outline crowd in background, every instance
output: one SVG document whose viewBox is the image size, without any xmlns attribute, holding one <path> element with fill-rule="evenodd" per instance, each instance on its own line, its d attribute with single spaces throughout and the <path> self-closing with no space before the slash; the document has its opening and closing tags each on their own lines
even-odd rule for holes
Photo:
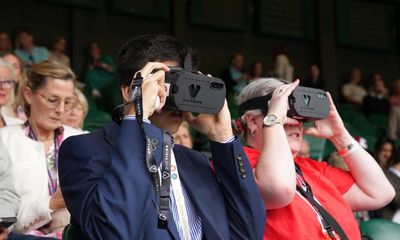
<svg viewBox="0 0 400 240">
<path fill-rule="evenodd" d="M 26 28 L 19 28 L 11 35 L 6 32 L 0 32 L 0 133 L 0 137 L 13 163 L 17 163 L 14 168 L 9 170 L 14 176 L 16 183 L 16 190 L 21 199 L 21 208 L 17 213 L 15 209 L 10 211 L 18 214 L 19 219 L 13 230 L 17 234 L 27 234 L 60 238 L 63 227 L 69 223 L 69 217 L 58 186 L 57 158 L 59 145 L 67 136 L 85 133 L 84 120 L 89 111 L 103 111 L 109 113 L 121 100 L 117 87 L 116 66 L 112 57 L 102 52 L 100 43 L 95 41 L 88 44 L 85 72 L 79 82 L 71 68 L 70 58 L 65 54 L 66 37 L 59 36 L 55 38 L 51 49 L 35 45 L 33 32 Z M 360 222 L 373 218 L 386 218 L 400 223 L 400 150 L 396 141 L 400 136 L 400 79 L 384 81 L 379 73 L 372 73 L 368 78 L 364 78 L 360 69 L 349 66 L 349 75 L 341 87 L 341 101 L 337 106 L 351 106 L 352 110 L 369 117 L 373 115 L 383 115 L 387 121 L 387 128 L 378 133 L 373 155 L 396 190 L 396 197 L 390 204 L 380 210 L 354 214 Z M 232 56 L 228 67 L 215 75 L 224 80 L 227 88 L 227 97 L 232 117 L 238 117 L 235 99 L 249 83 L 261 78 L 272 77 L 291 82 L 296 78 L 295 63 L 290 62 L 290 56 L 282 45 L 273 50 L 273 64 L 269 69 L 261 60 L 255 60 L 246 68 L 245 54 L 236 51 Z M 203 139 L 185 122 L 174 136 L 176 143 L 192 148 L 203 148 Z M 325 89 L 327 79 L 317 64 L 311 64 L 308 76 L 300 76 L 300 85 L 308 87 Z M 45 161 L 47 166 L 30 166 L 37 169 L 38 176 L 24 176 L 24 170 L 27 156 Z M 349 167 L 333 152 L 327 159 L 328 163 L 347 171 Z M 308 158 L 311 146 L 305 142 L 298 154 Z M 44 182 L 39 175 L 44 172 L 53 182 Z M 364 141 L 363 136 L 357 136 L 360 144 Z M 20 148 L 30 149 L 21 154 Z M 35 148 L 41 153 L 37 155 L 33 154 Z M 39 178 L 39 182 L 32 181 Z M 385 86 L 390 82 L 390 87 Z"/>
</svg>

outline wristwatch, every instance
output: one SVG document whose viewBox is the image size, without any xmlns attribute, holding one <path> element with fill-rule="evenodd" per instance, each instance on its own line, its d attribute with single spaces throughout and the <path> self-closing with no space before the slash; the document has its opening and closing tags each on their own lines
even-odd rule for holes
<svg viewBox="0 0 400 240">
<path fill-rule="evenodd" d="M 263 122 L 264 126 L 268 127 L 272 126 L 276 124 L 282 124 L 279 120 L 277 116 L 272 114 L 270 114 L 266 116 L 263 120 Z"/>
</svg>

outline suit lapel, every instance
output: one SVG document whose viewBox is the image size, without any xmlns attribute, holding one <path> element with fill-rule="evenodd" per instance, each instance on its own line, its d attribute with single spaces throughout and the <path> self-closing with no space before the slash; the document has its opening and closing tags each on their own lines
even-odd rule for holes
<svg viewBox="0 0 400 240">
<path fill-rule="evenodd" d="M 113 121 L 109 123 L 104 127 L 105 140 L 110 144 L 113 149 L 114 147 L 115 149 L 117 140 L 119 133 L 119 125 Z M 175 240 L 176 239 L 180 239 L 178 231 L 171 212 L 170 211 L 168 222 L 168 230 Z M 156 160 L 159 165 L 161 159 L 161 155 L 162 143 L 160 140 L 156 147 L 157 149 L 155 153 Z M 157 132 L 150 132 L 149 136 L 147 136 L 151 139 L 157 137 Z M 152 199 L 153 204 L 155 209 L 155 212 L 157 212 L 157 205 L 155 195 Z"/>
</svg>

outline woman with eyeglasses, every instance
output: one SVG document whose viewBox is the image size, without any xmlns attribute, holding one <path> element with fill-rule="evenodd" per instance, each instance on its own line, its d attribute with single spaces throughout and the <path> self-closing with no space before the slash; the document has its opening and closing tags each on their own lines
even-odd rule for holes
<svg viewBox="0 0 400 240">
<path fill-rule="evenodd" d="M 75 104 L 74 90 L 75 86 L 75 75 L 68 67 L 52 61 L 45 61 L 33 66 L 24 90 L 24 105 L 28 120 L 23 124 L 6 127 L 0 130 L 0 140 L 5 144 L 11 159 L 11 171 L 15 181 L 16 190 L 21 199 L 21 206 L 19 210 L 16 223 L 13 230 L 18 233 L 37 235 L 53 234 L 52 236 L 61 237 L 62 227 L 69 223 L 69 216 L 59 187 L 58 172 L 58 150 L 63 140 L 72 135 L 80 134 L 80 131 L 61 124 L 66 111 L 70 110 Z"/>
<path fill-rule="evenodd" d="M 0 59 L 0 110 L 1 114 L 0 121 L 0 128 L 9 125 L 18 124 L 22 122 L 22 121 L 16 118 L 9 116 L 6 109 L 10 108 L 15 96 L 14 97 L 15 77 L 15 72 L 13 66 L 1 58 Z"/>
<path fill-rule="evenodd" d="M 15 81 L 14 91 L 15 95 L 14 99 L 12 102 L 11 106 L 8 106 L 0 111 L 5 115 L 10 116 L 16 118 L 26 121 L 27 118 L 24 111 L 23 106 L 23 94 L 22 90 L 26 84 L 27 80 L 27 75 L 21 60 L 17 56 L 11 52 L 7 52 L 3 53 L 0 53 L 0 57 L 5 61 L 9 63 L 13 68 L 15 73 L 15 77 L 13 78 Z"/>
</svg>

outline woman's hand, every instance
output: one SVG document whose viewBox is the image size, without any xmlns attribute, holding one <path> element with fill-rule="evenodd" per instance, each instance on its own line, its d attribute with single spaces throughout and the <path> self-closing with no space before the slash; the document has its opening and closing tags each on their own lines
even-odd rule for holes
<svg viewBox="0 0 400 240">
<path fill-rule="evenodd" d="M 143 79 L 142 87 L 143 109 L 143 118 L 147 119 L 156 111 L 160 111 L 165 104 L 166 98 L 166 91 L 164 83 L 165 81 L 165 72 L 170 70 L 165 64 L 156 62 L 149 62 L 139 71 Z M 132 105 L 132 109 L 129 112 L 129 114 L 134 114 L 134 109 Z M 153 72 L 154 70 L 158 70 L 154 73 Z"/>
<path fill-rule="evenodd" d="M 189 112 L 184 112 L 183 114 L 184 118 L 188 121 L 190 125 L 200 132 L 207 136 L 209 140 L 217 142 L 223 142 L 233 137 L 233 133 L 231 123 L 231 116 L 228 108 L 226 98 L 224 104 L 224 105 L 220 112 L 216 115 L 204 114 L 199 114 L 196 118 Z"/>
<path fill-rule="evenodd" d="M 268 111 L 267 115 L 275 115 L 282 124 L 283 124 L 286 119 L 288 108 L 288 97 L 299 84 L 299 80 L 298 79 L 292 83 L 279 86 L 274 90 L 268 106 Z"/>
<path fill-rule="evenodd" d="M 304 134 L 312 135 L 316 137 L 330 139 L 337 149 L 341 149 L 347 146 L 351 143 L 352 139 L 351 135 L 349 133 L 346 129 L 342 120 L 338 113 L 331 96 L 329 92 L 326 92 L 327 96 L 329 100 L 329 105 L 330 111 L 329 109 L 328 117 L 324 119 L 316 120 L 313 127 L 308 128 L 304 130 Z"/>
<path fill-rule="evenodd" d="M 8 238 L 8 229 L 6 228 L 0 228 L 0 240 L 7 240 Z"/>
</svg>

